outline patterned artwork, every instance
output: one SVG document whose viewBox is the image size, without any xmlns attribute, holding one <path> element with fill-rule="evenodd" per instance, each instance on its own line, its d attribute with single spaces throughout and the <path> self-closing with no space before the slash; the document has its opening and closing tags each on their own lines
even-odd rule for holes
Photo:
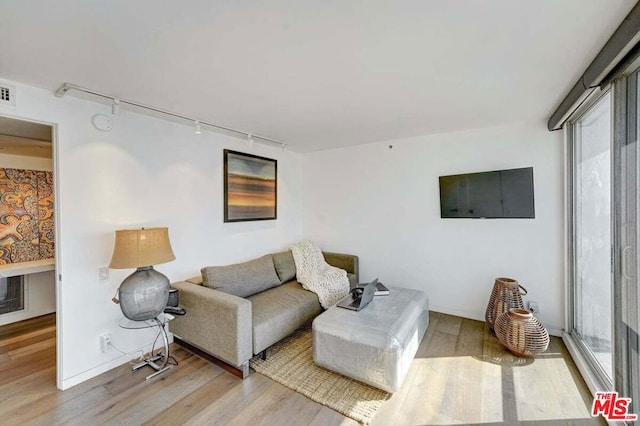
<svg viewBox="0 0 640 426">
<path fill-rule="evenodd" d="M 0 168 L 0 264 L 17 263 L 45 259 L 54 257 L 54 219 L 53 179 L 52 172 L 41 171 Z"/>
</svg>

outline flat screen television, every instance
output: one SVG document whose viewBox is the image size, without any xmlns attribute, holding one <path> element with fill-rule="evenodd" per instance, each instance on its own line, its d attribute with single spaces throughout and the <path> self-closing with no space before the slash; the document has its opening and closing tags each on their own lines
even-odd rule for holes
<svg viewBox="0 0 640 426">
<path fill-rule="evenodd" d="M 535 218 L 533 171 L 533 167 L 465 174 L 444 176 L 439 177 L 441 218 Z"/>
</svg>

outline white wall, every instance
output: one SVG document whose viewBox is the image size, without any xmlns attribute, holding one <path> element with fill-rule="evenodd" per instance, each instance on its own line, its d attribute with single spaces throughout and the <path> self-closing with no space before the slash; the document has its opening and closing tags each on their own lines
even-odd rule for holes
<svg viewBox="0 0 640 426">
<path fill-rule="evenodd" d="M 53 162 L 51 158 L 44 158 L 4 154 L 0 154 L 0 168 L 9 168 L 29 170 L 52 171 L 53 167 Z"/>
<path fill-rule="evenodd" d="M 0 315 L 0 325 L 11 323 L 55 312 L 56 307 L 55 292 L 55 271 L 47 271 L 43 272 L 25 275 L 25 309 L 11 313 Z"/>
<path fill-rule="evenodd" d="M 197 274 L 202 266 L 242 261 L 267 252 L 283 249 L 300 238 L 300 155 L 257 144 L 252 153 L 278 159 L 278 220 L 223 224 L 222 149 L 227 148 L 248 152 L 247 145 L 243 140 L 206 131 L 201 135 L 194 134 L 192 127 L 122 110 L 111 132 L 105 133 L 92 128 L 91 119 L 95 113 L 110 113 L 110 106 L 81 100 L 70 95 L 60 99 L 48 91 L 10 82 L 16 86 L 17 107 L 0 106 L 0 114 L 57 123 L 57 153 L 56 182 L 59 186 L 56 210 L 59 219 L 57 261 L 62 280 L 59 288 L 62 308 L 58 310 L 58 322 L 62 345 L 61 386 L 68 387 L 130 360 L 114 351 L 102 354 L 99 347 L 99 334 L 111 333 L 114 344 L 126 352 L 139 348 L 153 340 L 154 333 L 119 329 L 118 322 L 122 317 L 119 307 L 110 301 L 119 284 L 133 270 L 112 270 L 109 281 L 98 281 L 98 268 L 109 263 L 113 246 L 115 229 L 145 226 L 168 226 L 176 261 L 155 267 L 174 281 Z"/>
<path fill-rule="evenodd" d="M 529 290 L 528 300 L 537 300 L 541 309 L 538 318 L 555 334 L 559 334 L 563 323 L 563 150 L 562 133 L 549 133 L 543 122 L 419 137 L 306 154 L 303 159 L 303 236 L 320 242 L 323 249 L 356 254 L 360 257 L 361 282 L 377 277 L 386 284 L 421 289 L 429 295 L 431 310 L 482 320 L 495 278 L 501 276 L 514 277 Z M 438 176 L 528 166 L 534 166 L 536 219 L 440 219 Z"/>
</svg>

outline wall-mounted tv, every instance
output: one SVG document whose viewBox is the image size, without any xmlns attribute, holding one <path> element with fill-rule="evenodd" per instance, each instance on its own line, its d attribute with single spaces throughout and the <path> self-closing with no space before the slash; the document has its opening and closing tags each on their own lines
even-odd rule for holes
<svg viewBox="0 0 640 426">
<path fill-rule="evenodd" d="M 535 218 L 533 171 L 533 167 L 465 174 L 444 176 L 439 177 L 441 218 Z"/>
</svg>

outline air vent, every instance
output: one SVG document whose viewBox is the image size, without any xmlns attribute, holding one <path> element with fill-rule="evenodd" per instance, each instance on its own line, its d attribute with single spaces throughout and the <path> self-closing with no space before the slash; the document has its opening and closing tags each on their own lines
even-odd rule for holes
<svg viewBox="0 0 640 426">
<path fill-rule="evenodd" d="M 13 107 L 15 104 L 15 87 L 3 84 L 0 84 L 0 104 L 12 105 Z"/>
</svg>

